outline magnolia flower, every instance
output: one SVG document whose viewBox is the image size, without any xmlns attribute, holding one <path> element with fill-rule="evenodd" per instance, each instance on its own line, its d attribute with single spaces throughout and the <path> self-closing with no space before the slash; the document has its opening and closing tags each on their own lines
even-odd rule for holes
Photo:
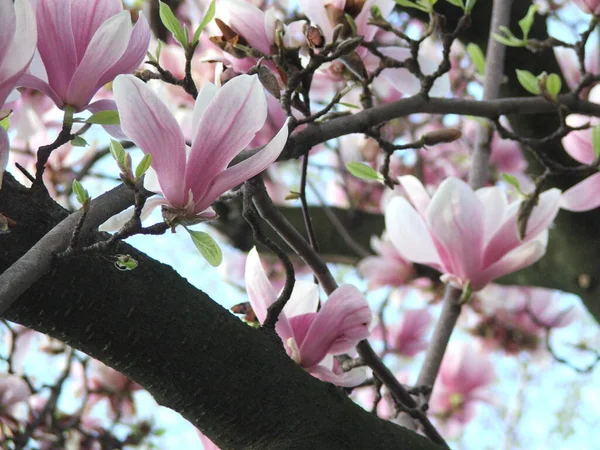
<svg viewBox="0 0 600 450">
<path fill-rule="evenodd" d="M 427 265 L 441 272 L 444 281 L 462 289 L 468 281 L 472 290 L 480 290 L 490 281 L 533 264 L 545 254 L 549 227 L 558 211 L 560 193 L 559 189 L 552 189 L 541 194 L 537 205 L 529 218 L 524 239 L 519 239 L 517 222 L 520 202 L 508 203 L 505 193 L 498 187 L 485 187 L 474 192 L 465 182 L 455 178 L 448 178 L 441 184 L 431 199 L 418 179 L 412 176 L 404 176 L 398 177 L 412 204 L 402 197 L 395 197 L 391 200 L 385 213 L 386 227 L 392 242 L 403 257 L 410 261 Z"/>
<path fill-rule="evenodd" d="M 15 416 L 18 412 L 17 405 L 27 400 L 31 394 L 28 384 L 20 377 L 15 375 L 0 373 L 0 441 L 4 442 L 5 433 L 12 434 L 10 430 L 18 431 L 19 425 L 19 420 Z"/>
<path fill-rule="evenodd" d="M 227 168 L 233 158 L 245 148 L 262 128 L 267 118 L 267 105 L 264 91 L 257 76 L 241 75 L 231 80 L 220 89 L 208 82 L 204 84 L 196 100 L 192 120 L 192 149 L 186 146 L 183 134 L 177 122 L 165 104 L 141 80 L 129 75 L 122 75 L 116 78 L 113 87 L 124 133 L 145 153 L 152 155 L 152 170 L 146 174 L 145 187 L 164 196 L 162 203 L 169 206 L 162 211 L 188 224 L 210 219 L 216 215 L 210 206 L 221 194 L 265 170 L 280 154 L 286 142 L 288 134 L 287 122 L 264 148 L 236 165 Z"/>
<path fill-rule="evenodd" d="M 387 338 L 392 351 L 403 356 L 411 357 L 427 348 L 428 344 L 425 338 L 431 322 L 432 317 L 427 308 L 420 309 L 406 310 L 402 312 L 402 317 L 398 323 L 388 327 L 388 334 Z"/>
<path fill-rule="evenodd" d="M 413 265 L 402 257 L 385 234 L 381 239 L 374 236 L 371 239 L 371 246 L 377 254 L 377 256 L 369 256 L 360 261 L 358 268 L 362 275 L 368 279 L 368 287 L 370 290 L 386 286 L 403 286 L 414 274 Z"/>
<path fill-rule="evenodd" d="M 0 120 L 4 119 L 10 111 L 3 111 L 2 106 L 6 103 L 10 93 L 15 87 L 19 79 L 27 69 L 33 57 L 37 41 L 37 32 L 35 24 L 35 16 L 32 8 L 28 0 L 16 0 L 13 5 L 13 0 L 0 0 Z M 8 160 L 9 143 L 8 136 L 4 128 L 0 125 L 0 188 L 1 188 L 3 176 Z"/>
<path fill-rule="evenodd" d="M 489 401 L 490 397 L 487 390 L 494 378 L 494 371 L 493 366 L 485 353 L 479 348 L 463 342 L 450 347 L 443 360 L 432 394 L 429 412 L 440 420 L 447 429 L 448 435 L 455 436 L 459 430 L 475 416 L 477 403 L 481 401 Z"/>
<path fill-rule="evenodd" d="M 591 210 L 600 206 L 600 172 L 592 175 L 565 191 L 561 199 L 561 208 L 571 211 L 580 212 Z M 562 143 L 568 154 L 580 163 L 590 165 L 596 161 L 597 157 L 594 151 L 592 143 L 592 128 L 587 129 L 572 131 L 562 139 Z M 567 124 L 572 127 L 583 125 L 591 121 L 589 117 L 574 114 L 567 117 Z M 596 86 L 590 91 L 589 100 L 596 103 L 600 102 L 600 86 Z M 598 126 L 600 122 L 596 119 L 592 119 L 590 124 Z"/>
<path fill-rule="evenodd" d="M 45 73 L 24 75 L 19 85 L 39 90 L 50 97 L 59 108 L 72 107 L 77 111 L 89 109 L 93 112 L 102 109 L 109 109 L 113 103 L 107 100 L 102 100 L 90 105 L 91 99 L 101 87 L 110 82 L 119 74 L 132 73 L 144 59 L 149 45 L 150 29 L 147 20 L 141 15 L 133 26 L 129 11 L 124 10 L 120 0 L 38 0 L 36 7 L 37 26 L 39 35 L 45 37 L 38 42 L 38 49 Z"/>
<path fill-rule="evenodd" d="M 593 14 L 600 14 L 600 0 L 572 0 L 583 12 Z"/>
<path fill-rule="evenodd" d="M 276 326 L 276 331 L 282 340 L 289 356 L 313 376 L 340 386 L 354 386 L 365 380 L 365 372 L 360 368 L 343 373 L 333 357 L 348 351 L 369 335 L 369 327 L 372 317 L 367 301 L 353 285 L 343 285 L 334 291 L 318 312 L 319 295 L 317 286 L 312 282 L 296 281 L 291 297 L 279 317 Z M 248 254 L 245 277 L 249 300 L 258 320 L 263 323 L 267 315 L 267 309 L 277 298 L 276 292 L 265 274 L 257 251 L 254 247 Z"/>
</svg>

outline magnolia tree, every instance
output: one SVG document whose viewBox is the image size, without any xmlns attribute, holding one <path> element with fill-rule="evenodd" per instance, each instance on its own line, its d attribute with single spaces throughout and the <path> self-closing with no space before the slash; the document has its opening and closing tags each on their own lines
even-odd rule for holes
<svg viewBox="0 0 600 450">
<path fill-rule="evenodd" d="M 572 341 L 570 359 L 554 349 L 553 332 L 562 327 L 582 328 L 587 312 L 599 319 L 600 124 L 599 2 L 476 0 L 243 0 L 122 2 L 118 0 L 0 0 L 0 315 L 0 439 L 5 449 L 156 448 L 164 425 L 145 417 L 139 402 L 144 391 L 191 422 L 206 449 L 423 449 L 447 447 L 476 420 L 482 404 L 503 405 L 492 395 L 501 361 L 522 360 L 591 373 L 600 355 L 587 340 Z M 124 242 L 140 234 L 148 252 L 175 234 L 185 237 L 185 258 L 196 281 L 215 278 L 215 266 L 225 267 L 212 299 L 165 265 Z M 585 307 L 565 308 L 561 291 L 579 295 Z M 192 448 L 193 443 L 180 439 L 176 448 Z"/>
</svg>

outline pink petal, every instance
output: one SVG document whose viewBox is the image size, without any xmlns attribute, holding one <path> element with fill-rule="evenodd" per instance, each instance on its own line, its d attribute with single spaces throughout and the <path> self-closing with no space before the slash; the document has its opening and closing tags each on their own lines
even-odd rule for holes
<svg viewBox="0 0 600 450">
<path fill-rule="evenodd" d="M 62 100 L 66 99 L 68 87 L 72 77 L 77 67 L 77 52 L 71 24 L 71 1 L 57 0 L 38 0 L 36 8 L 38 35 L 44 37 L 38 41 L 38 50 L 46 68 L 49 84 Z"/>
<path fill-rule="evenodd" d="M 334 373 L 331 369 L 322 365 L 316 365 L 306 369 L 310 374 L 322 381 L 327 382 L 344 387 L 353 387 L 362 383 L 366 380 L 367 376 L 366 370 L 363 368 L 356 368 L 347 372 Z"/>
<path fill-rule="evenodd" d="M 191 136 L 195 139 L 196 138 L 201 118 L 209 104 L 214 98 L 218 91 L 217 86 L 207 80 L 202 86 L 195 101 L 192 118 L 192 132 Z M 202 138 L 200 135 L 198 138 Z"/>
<path fill-rule="evenodd" d="M 487 266 L 495 262 L 505 254 L 518 246 L 522 243 L 530 240 L 549 227 L 558 212 L 561 193 L 558 189 L 552 189 L 543 192 L 540 196 L 538 204 L 534 209 L 528 221 L 525 238 L 521 241 L 518 236 L 517 225 L 518 204 L 511 204 L 507 213 L 508 217 L 487 244 L 484 254 L 484 266 Z"/>
<path fill-rule="evenodd" d="M 498 187 L 485 187 L 477 190 L 476 194 L 482 205 L 485 205 L 483 221 L 484 231 L 484 243 L 488 242 L 496 232 L 503 222 L 498 218 L 504 218 L 507 214 L 508 203 L 505 193 Z"/>
<path fill-rule="evenodd" d="M 448 178 L 438 188 L 432 199 L 427 215 L 427 220 L 430 230 L 437 240 L 437 247 L 446 272 L 466 280 L 476 275 L 480 271 L 483 249 L 483 206 L 471 188 L 464 182 L 456 178 Z"/>
<path fill-rule="evenodd" d="M 13 45 L 13 38 L 16 27 L 16 23 L 15 8 L 11 1 L 2 1 L 0 4 L 0 31 L 1 35 L 0 42 L 0 69 L 4 63 L 10 47 Z"/>
<path fill-rule="evenodd" d="M 257 251 L 254 246 L 247 256 L 245 271 L 245 278 L 247 293 L 254 312 L 260 323 L 263 323 L 266 317 L 268 307 L 277 300 L 277 296 L 272 286 L 265 273 Z"/>
<path fill-rule="evenodd" d="M 137 21 L 133 27 L 128 45 L 125 51 L 119 60 L 105 71 L 101 76 L 96 87 L 102 86 L 112 81 L 118 74 L 128 74 L 134 72 L 141 64 L 146 56 L 148 50 L 151 33 L 149 25 L 144 15 L 140 14 Z"/>
<path fill-rule="evenodd" d="M 71 25 L 77 51 L 77 61 L 80 63 L 95 33 L 104 21 L 124 10 L 120 0 L 86 0 L 84 1 L 73 1 L 71 7 Z"/>
<path fill-rule="evenodd" d="M 87 48 L 86 52 L 72 77 L 67 93 L 66 103 L 79 108 L 86 106 L 99 88 L 99 82 L 102 75 L 117 63 L 127 48 L 132 32 L 130 13 L 127 11 L 123 11 L 105 21 L 95 33 Z"/>
<path fill-rule="evenodd" d="M 31 394 L 29 387 L 25 381 L 20 376 L 5 374 L 0 374 L 0 409 L 5 410 L 15 404 L 26 400 Z"/>
<path fill-rule="evenodd" d="M 182 180 L 185 169 L 185 143 L 183 135 L 175 119 L 166 105 L 140 80 L 131 75 L 120 75 L 114 80 L 113 89 L 120 116 L 122 131 L 145 153 L 152 154 L 152 166 L 155 170 L 160 181 L 162 192 L 172 205 L 178 207 L 185 207 L 188 201 L 188 190 Z"/>
<path fill-rule="evenodd" d="M 324 2 L 311 0 L 298 0 L 299 10 L 308 17 L 311 23 L 320 27 L 326 40 L 326 43 L 332 43 L 333 27 L 329 18 Z"/>
<path fill-rule="evenodd" d="M 478 278 L 472 280 L 472 286 L 473 290 L 478 290 L 482 288 L 489 282 L 497 279 L 503 276 L 520 270 L 533 264 L 542 258 L 546 251 L 548 235 L 548 231 L 544 230 L 534 239 L 521 245 L 507 253 L 494 263 L 485 269 Z"/>
<path fill-rule="evenodd" d="M 427 209 L 430 203 L 430 197 L 420 180 L 414 176 L 410 175 L 397 177 L 405 191 L 410 201 L 421 216 L 425 217 Z"/>
<path fill-rule="evenodd" d="M 592 145 L 592 129 L 585 129 L 581 130 L 572 131 L 562 139 L 562 144 L 569 155 L 580 163 L 591 165 L 596 159 Z M 582 116 L 569 115 L 568 120 L 569 126 L 575 126 L 582 125 L 589 122 L 589 118 Z"/>
<path fill-rule="evenodd" d="M 425 264 L 435 267 L 439 267 L 441 263 L 440 258 L 429 230 L 424 220 L 407 201 L 407 200 L 401 197 L 394 197 L 388 205 L 385 214 L 386 228 L 390 239 L 400 255 L 409 261 Z"/>
<path fill-rule="evenodd" d="M 224 22 L 236 31 L 254 48 L 266 54 L 271 54 L 270 42 L 265 33 L 265 13 L 255 6 L 245 1 L 237 0 L 221 0 L 218 5 L 220 10 L 217 16 Z"/>
<path fill-rule="evenodd" d="M 234 157 L 248 145 L 264 124 L 267 116 L 267 105 L 264 91 L 257 76 L 240 75 L 227 83 L 221 88 L 207 107 L 198 124 L 196 134 L 193 138 L 192 148 L 188 161 L 188 166 L 186 172 L 186 184 L 193 190 L 195 200 L 204 197 L 210 183 L 217 174 L 224 170 Z M 218 193 L 217 196 L 234 185 L 228 184 L 226 189 Z M 203 176 L 199 177 L 200 172 Z"/>
<path fill-rule="evenodd" d="M 292 294 L 289 300 L 286 304 L 283 310 L 286 316 L 290 318 L 304 314 L 311 313 L 316 313 L 319 303 L 319 293 L 318 286 L 312 282 L 301 280 L 296 280 Z"/>
<path fill-rule="evenodd" d="M 3 105 L 10 93 L 17 83 L 20 77 L 24 74 L 32 59 L 35 52 L 37 41 L 37 30 L 35 22 L 35 14 L 29 2 L 24 0 L 17 0 L 14 4 L 14 14 L 8 14 L 8 18 L 13 21 L 14 27 L 9 25 L 7 30 L 3 30 L 0 23 L 0 32 L 2 36 L 1 40 L 5 41 L 6 46 L 3 51 L 4 55 L 0 55 L 0 107 Z M 13 9 L 11 3 L 7 2 L 11 10 Z M 9 33 L 12 27 L 12 34 Z"/>
<path fill-rule="evenodd" d="M 29 73 L 26 73 L 21 76 L 18 83 L 18 87 L 23 87 L 35 90 L 41 92 L 52 100 L 58 108 L 63 109 L 65 104 L 59 95 L 47 82 L 40 78 Z"/>
<path fill-rule="evenodd" d="M 560 207 L 563 209 L 575 212 L 580 212 L 587 211 L 598 208 L 600 205 L 600 173 L 596 173 L 578 183 L 566 191 L 562 196 L 560 202 Z"/>
<path fill-rule="evenodd" d="M 371 8 L 374 6 L 378 7 L 383 18 L 387 17 L 391 13 L 396 3 L 392 0 L 366 0 L 360 12 L 355 19 L 358 35 L 364 36 L 365 41 L 371 41 L 375 35 L 378 29 L 376 26 L 368 25 L 368 21 L 372 18 Z"/>
<path fill-rule="evenodd" d="M 317 314 L 299 348 L 303 367 L 308 367 L 316 365 L 329 353 L 338 354 L 348 350 L 353 347 L 361 340 L 366 338 L 369 334 L 369 326 L 372 316 L 368 304 L 360 292 L 353 285 L 343 285 L 334 291 Z"/>
<path fill-rule="evenodd" d="M 196 212 L 201 212 L 216 200 L 221 194 L 260 173 L 270 166 L 277 158 L 281 153 L 287 141 L 288 133 L 287 119 L 283 126 L 270 143 L 257 153 L 241 162 L 217 174 L 206 192 L 201 198 L 197 198 L 197 194 L 194 190 L 194 199 L 198 199 L 195 208 Z"/>
</svg>

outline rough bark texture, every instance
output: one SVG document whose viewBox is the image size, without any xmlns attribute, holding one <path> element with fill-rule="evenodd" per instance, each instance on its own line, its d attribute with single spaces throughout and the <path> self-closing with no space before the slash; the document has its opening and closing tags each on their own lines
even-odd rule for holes
<svg viewBox="0 0 600 450">
<path fill-rule="evenodd" d="M 142 385 L 163 405 L 176 410 L 202 430 L 223 449 L 358 449 L 427 449 L 436 448 L 430 441 L 406 429 L 379 419 L 352 403 L 340 389 L 316 380 L 305 372 L 286 355 L 278 337 L 247 326 L 181 277 L 171 268 L 152 259 L 123 243 L 117 252 L 131 254 L 141 264 L 132 272 L 119 272 L 110 261 L 100 255 L 78 257 L 56 262 L 55 267 L 30 289 L 5 313 L 3 317 L 59 339 L 114 367 Z M 0 271 L 4 271 L 67 214 L 61 207 L 28 191 L 7 174 L 0 195 L 0 210 L 19 224 L 8 234 L 0 235 Z"/>
</svg>

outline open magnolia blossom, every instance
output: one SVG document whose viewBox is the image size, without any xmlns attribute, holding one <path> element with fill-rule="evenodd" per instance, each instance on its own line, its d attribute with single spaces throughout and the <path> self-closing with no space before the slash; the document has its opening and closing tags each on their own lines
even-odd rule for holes
<svg viewBox="0 0 600 450">
<path fill-rule="evenodd" d="M 275 330 L 282 340 L 289 356 L 307 371 L 317 378 L 341 386 L 357 386 L 367 377 L 364 368 L 357 368 L 344 373 L 333 357 L 351 350 L 360 341 L 368 336 L 372 315 L 366 300 L 355 286 L 344 285 L 335 290 L 323 304 L 318 313 L 319 295 L 318 288 L 314 283 L 297 280 L 290 298 L 278 319 Z M 277 300 L 277 295 L 262 266 L 257 250 L 253 248 L 248 255 L 246 265 L 245 278 L 249 300 L 258 320 L 263 323 L 267 315 L 267 308 Z"/>
<path fill-rule="evenodd" d="M 575 212 L 582 212 L 594 209 L 600 207 L 600 171 L 588 177 L 565 191 L 561 199 L 561 208 Z M 592 143 L 592 128 L 587 129 L 572 131 L 566 136 L 562 140 L 563 147 L 572 158 L 583 164 L 592 165 L 597 159 Z M 600 120 L 576 114 L 572 114 L 567 117 L 567 125 L 574 127 L 581 126 L 591 122 L 591 126 L 598 126 Z M 596 86 L 589 92 L 589 100 L 596 103 L 600 103 L 600 86 Z"/>
<path fill-rule="evenodd" d="M 257 76 L 241 75 L 233 79 L 220 88 L 208 82 L 203 85 L 196 100 L 192 118 L 192 146 L 188 147 L 178 123 L 168 108 L 151 89 L 132 75 L 121 75 L 116 78 L 113 87 L 121 121 L 122 130 L 144 153 L 152 155 L 152 166 L 146 175 L 144 182 L 147 189 L 162 194 L 163 214 L 171 223 L 191 224 L 214 218 L 217 214 L 209 207 L 221 194 L 253 177 L 267 168 L 280 155 L 289 134 L 286 121 L 273 139 L 261 150 L 232 167 L 228 167 L 234 157 L 244 150 L 264 125 L 267 118 L 267 104 L 264 90 Z"/>
<path fill-rule="evenodd" d="M 548 236 L 548 229 L 558 211 L 561 192 L 557 189 L 551 189 L 541 194 L 537 205 L 529 218 L 525 235 L 522 241 L 518 235 L 518 214 L 520 201 L 509 204 L 505 192 L 499 187 L 485 187 L 474 192 L 465 182 L 456 178 L 446 178 L 431 198 L 419 180 L 411 175 L 398 177 L 411 203 L 401 196 L 391 199 L 385 214 L 387 231 L 392 242 L 403 257 L 412 262 L 428 265 L 443 273 L 442 280 L 462 289 L 468 282 L 473 291 L 481 290 L 488 282 L 533 264 L 545 254 Z"/>
<path fill-rule="evenodd" d="M 88 109 L 94 112 L 104 109 L 114 109 L 114 102 L 107 100 L 101 100 L 90 106 L 91 99 L 101 87 L 110 82 L 119 74 L 132 73 L 142 62 L 147 52 L 151 32 L 147 21 L 142 14 L 133 26 L 130 11 L 124 10 L 120 0 L 38 0 L 36 6 L 37 27 L 39 35 L 45 37 L 38 42 L 38 50 L 42 64 L 32 64 L 32 73 L 25 74 L 20 81 L 19 85 L 41 91 L 53 100 L 59 108 L 72 107 L 77 111 Z"/>
<path fill-rule="evenodd" d="M 27 69 L 33 57 L 37 41 L 37 32 L 35 22 L 35 14 L 28 0 L 16 0 L 13 5 L 13 0 L 0 0 L 0 121 L 10 114 L 10 111 L 2 109 L 12 91 L 15 87 L 19 79 Z M 4 128 L 0 125 L 0 188 L 1 188 L 4 171 L 8 162 L 9 144 L 8 136 Z"/>
</svg>

